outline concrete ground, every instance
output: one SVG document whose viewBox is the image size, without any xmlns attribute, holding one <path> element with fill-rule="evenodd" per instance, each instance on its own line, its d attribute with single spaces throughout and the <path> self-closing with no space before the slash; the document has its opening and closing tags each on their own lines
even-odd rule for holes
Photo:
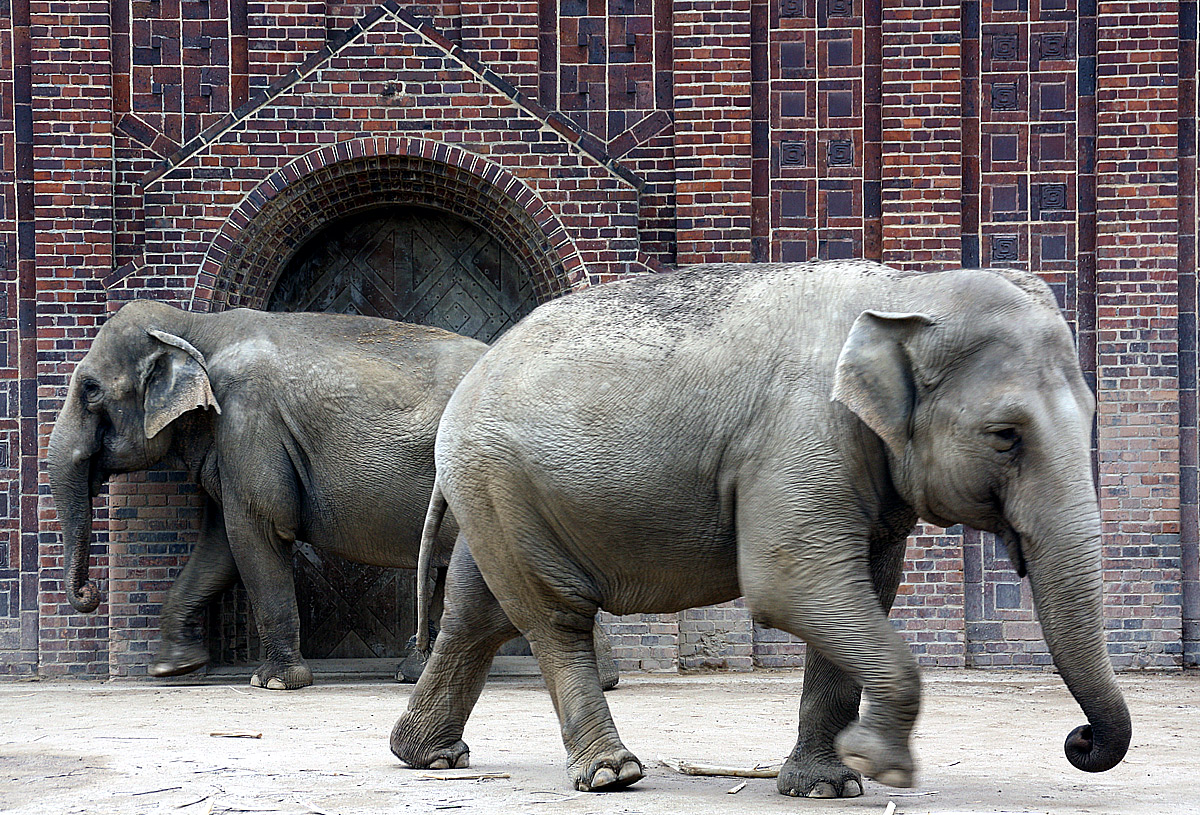
<svg viewBox="0 0 1200 815">
<path fill-rule="evenodd" d="M 125 682 L 19 681 L 0 684 L 0 811 L 25 815 L 276 813 L 528 813 L 676 815 L 682 813 L 884 813 L 890 801 L 899 813 L 1132 813 L 1160 815 L 1200 812 L 1200 674 L 1126 674 L 1119 678 L 1132 710 L 1135 736 L 1126 761 L 1108 773 L 1087 776 L 1066 763 L 1060 744 L 1083 717 L 1056 675 L 928 670 L 914 747 L 919 766 L 918 788 L 898 791 L 868 781 L 862 798 L 837 801 L 795 799 L 777 795 L 774 779 L 753 779 L 731 796 L 738 779 L 680 776 L 659 762 L 660 756 L 737 767 L 781 760 L 793 744 L 802 674 L 798 671 L 729 675 L 630 675 L 607 697 L 625 742 L 647 765 L 647 778 L 626 792 L 578 794 L 569 785 L 558 727 L 547 693 L 536 678 L 504 678 L 490 681 L 466 730 L 474 772 L 508 773 L 496 780 L 430 780 L 396 762 L 386 739 L 412 688 L 383 682 L 323 683 L 287 694 L 221 681 Z M 214 737 L 221 731 L 261 732 L 261 738 Z"/>
</svg>

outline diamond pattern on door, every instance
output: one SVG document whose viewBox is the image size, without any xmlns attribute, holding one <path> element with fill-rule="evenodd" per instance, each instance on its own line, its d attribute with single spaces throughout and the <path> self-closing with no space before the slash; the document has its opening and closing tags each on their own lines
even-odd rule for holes
<svg viewBox="0 0 1200 815">
<path fill-rule="evenodd" d="M 370 211 L 335 222 L 314 236 L 294 255 L 267 304 L 268 310 L 342 312 L 433 325 L 490 342 L 537 305 L 530 276 L 494 236 L 456 216 L 429 208 L 395 207 Z M 297 544 L 293 561 L 301 623 L 301 651 L 308 659 L 362 659 L 400 657 L 415 628 L 415 581 L 412 572 L 366 566 L 321 553 L 306 544 Z M 254 661 L 258 652 L 257 638 L 243 598 L 235 595 L 222 601 L 214 653 L 220 662 Z"/>
<path fill-rule="evenodd" d="M 271 297 L 268 309 L 291 311 L 331 311 L 378 316 L 441 327 L 491 342 L 536 305 L 531 278 L 497 239 L 465 220 L 429 208 L 395 208 L 329 226 L 297 254 Z"/>
</svg>

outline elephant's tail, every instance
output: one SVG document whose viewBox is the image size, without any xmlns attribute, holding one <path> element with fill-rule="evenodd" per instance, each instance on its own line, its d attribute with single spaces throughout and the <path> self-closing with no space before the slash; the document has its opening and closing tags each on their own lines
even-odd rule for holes
<svg viewBox="0 0 1200 815">
<path fill-rule="evenodd" d="M 417 622 L 416 647 L 422 653 L 428 653 L 430 646 L 430 561 L 437 537 L 448 506 L 439 484 L 435 481 L 425 520 L 419 552 L 416 581 L 417 593 Z"/>
</svg>

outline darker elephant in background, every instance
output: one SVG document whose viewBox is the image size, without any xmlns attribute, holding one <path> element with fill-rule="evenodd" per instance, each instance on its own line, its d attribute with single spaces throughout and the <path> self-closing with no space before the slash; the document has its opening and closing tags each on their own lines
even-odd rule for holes
<svg viewBox="0 0 1200 815">
<path fill-rule="evenodd" d="M 149 671 L 167 677 L 195 670 L 209 661 L 203 637 L 204 611 L 208 603 L 240 576 L 247 590 L 267 657 L 250 684 L 273 689 L 294 689 L 312 684 L 312 673 L 299 651 L 299 620 L 291 563 L 292 543 L 302 540 L 319 550 L 373 566 L 415 568 L 425 512 L 433 484 L 433 444 L 440 416 L 455 386 L 486 349 L 484 343 L 435 328 L 355 316 L 308 313 L 271 313 L 244 309 L 196 315 L 151 300 L 128 303 L 103 326 L 74 373 L 50 439 L 47 468 L 64 539 L 65 587 L 70 604 L 83 613 L 97 608 L 100 592 L 88 573 L 93 498 L 111 474 L 143 470 L 164 461 L 186 469 L 207 497 L 199 541 L 171 589 L 161 617 L 162 646 Z M 445 566 L 458 532 L 450 522 L 432 542 L 432 562 Z M 609 661 L 605 683 L 616 683 L 615 667 Z"/>
</svg>

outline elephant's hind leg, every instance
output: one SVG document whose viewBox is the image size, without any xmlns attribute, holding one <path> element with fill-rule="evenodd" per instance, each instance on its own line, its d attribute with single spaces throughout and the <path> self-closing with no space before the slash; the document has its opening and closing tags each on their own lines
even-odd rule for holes
<svg viewBox="0 0 1200 815">
<path fill-rule="evenodd" d="M 520 623 L 538 661 L 560 721 L 563 739 L 569 755 L 569 771 L 576 789 L 583 791 L 603 791 L 622 788 L 640 780 L 644 775 L 641 763 L 621 742 L 603 693 L 593 636 L 595 610 L 589 615 L 562 602 L 540 595 L 523 604 Z"/>
<path fill-rule="evenodd" d="M 502 644 L 519 633 L 485 583 L 466 544 L 460 539 L 454 550 L 448 572 L 445 595 L 445 609 L 433 651 L 410 697 L 408 708 L 393 728 L 389 742 L 393 754 L 411 767 L 441 769 L 469 766 L 469 749 L 461 737 L 467 720 L 482 690 L 494 655 Z"/>
</svg>

